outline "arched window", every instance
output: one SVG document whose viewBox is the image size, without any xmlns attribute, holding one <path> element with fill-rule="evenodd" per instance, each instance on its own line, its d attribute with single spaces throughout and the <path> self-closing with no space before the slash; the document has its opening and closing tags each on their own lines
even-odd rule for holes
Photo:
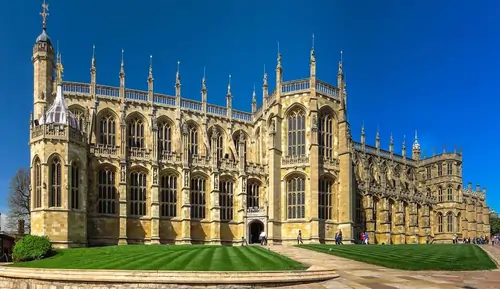
<svg viewBox="0 0 500 289">
<path fill-rule="evenodd" d="M 215 136 L 215 148 L 216 153 L 217 161 L 221 161 L 223 157 L 224 149 L 224 140 L 223 133 L 219 130 L 210 129 L 210 135 L 209 140 L 210 138 L 210 144 L 211 148 L 214 149 L 212 147 L 213 144 L 212 141 Z"/>
<path fill-rule="evenodd" d="M 83 111 L 82 111 L 79 109 L 71 109 L 70 111 L 73 115 L 77 121 L 78 122 L 78 126 L 80 130 L 85 131 L 85 126 L 86 128 L 85 121 L 85 117 Z"/>
<path fill-rule="evenodd" d="M 129 209 L 130 211 L 130 215 L 137 216 L 146 216 L 146 205 L 147 195 L 146 197 L 147 189 L 147 175 L 142 172 L 132 172 L 130 175 L 129 199 L 130 205 Z"/>
<path fill-rule="evenodd" d="M 447 215 L 447 232 L 451 232 L 455 231 L 453 229 L 453 215 L 450 211 Z"/>
<path fill-rule="evenodd" d="M 460 233 L 461 233 L 461 215 L 462 214 L 458 213 L 456 218 L 457 228 L 457 232 Z"/>
<path fill-rule="evenodd" d="M 107 169 L 101 169 L 98 173 L 98 213 L 100 214 L 115 215 L 117 212 L 117 191 L 115 181 L 115 174 L 113 170 Z"/>
<path fill-rule="evenodd" d="M 288 199 L 287 205 L 288 209 L 288 219 L 300 219 L 305 218 L 305 178 L 300 176 L 295 177 L 291 178 L 287 181 L 287 188 L 286 186 Z"/>
<path fill-rule="evenodd" d="M 288 156 L 298 156 L 305 155 L 305 146 L 306 141 L 305 134 L 305 113 L 301 110 L 295 110 L 289 114 L 288 119 Z"/>
<path fill-rule="evenodd" d="M 73 162 L 71 166 L 70 186 L 71 198 L 71 209 L 80 209 L 80 194 L 79 192 L 80 188 L 79 183 L 80 185 L 80 169 L 77 163 Z"/>
<path fill-rule="evenodd" d="M 190 125 L 189 127 L 188 134 L 188 147 L 189 153 L 191 156 L 195 156 L 198 155 L 198 145 L 199 141 L 198 136 L 198 129 L 194 126 Z"/>
<path fill-rule="evenodd" d="M 42 182 L 41 169 L 41 165 L 40 161 L 37 157 L 34 163 L 34 188 L 33 188 L 35 193 L 34 202 L 34 208 L 41 208 L 42 206 Z"/>
<path fill-rule="evenodd" d="M 171 153 L 172 151 L 172 128 L 170 123 L 168 122 L 160 122 L 158 125 L 158 150 L 160 154 L 165 153 Z"/>
<path fill-rule="evenodd" d="M 233 141 L 235 146 L 236 152 L 240 157 L 240 135 L 241 135 L 243 142 L 242 146 L 243 152 L 243 156 L 244 162 L 246 162 L 247 152 L 247 137 L 241 130 L 233 135 Z"/>
<path fill-rule="evenodd" d="M 259 198 L 260 188 L 259 184 L 255 181 L 251 181 L 247 183 L 247 208 L 258 208 L 260 207 Z"/>
<path fill-rule="evenodd" d="M 356 194 L 356 223 L 361 224 L 363 221 L 363 200 L 362 195 L 358 194 Z"/>
<path fill-rule="evenodd" d="M 103 145 L 114 147 L 116 144 L 116 133 L 115 120 L 113 116 L 109 115 L 104 115 L 100 120 L 100 130 L 99 143 Z"/>
<path fill-rule="evenodd" d="M 453 190 L 452 186 L 448 186 L 447 189 L 447 201 L 453 201 Z"/>
<path fill-rule="evenodd" d="M 177 216 L 177 176 L 173 175 L 162 175 L 160 179 L 160 217 L 172 218 Z"/>
<path fill-rule="evenodd" d="M 377 231 L 377 223 L 378 209 L 379 199 L 375 198 L 373 198 L 373 203 L 372 218 L 374 227 L 374 231 Z"/>
<path fill-rule="evenodd" d="M 234 183 L 229 180 L 219 180 L 219 190 L 220 190 L 219 194 L 220 216 L 221 221 L 229 221 L 233 219 L 233 209 L 234 187 Z"/>
<path fill-rule="evenodd" d="M 443 202 L 443 191 L 442 187 L 438 187 L 438 202 Z"/>
<path fill-rule="evenodd" d="M 332 207 L 333 207 L 332 203 L 333 195 L 333 180 L 329 178 L 323 178 L 319 180 L 319 186 L 318 215 L 319 219 L 327 220 L 332 219 Z"/>
<path fill-rule="evenodd" d="M 437 220 L 438 232 L 441 233 L 443 232 L 443 215 L 441 213 L 437 213 Z"/>
<path fill-rule="evenodd" d="M 191 213 L 191 219 L 206 219 L 206 180 L 201 177 L 196 177 L 191 179 L 190 195 Z"/>
<path fill-rule="evenodd" d="M 49 207 L 61 207 L 61 191 L 62 179 L 61 162 L 59 158 L 55 157 L 52 161 L 50 168 L 50 186 L 49 203 Z"/>
<path fill-rule="evenodd" d="M 334 136 L 333 132 L 334 124 L 333 115 L 324 113 L 326 114 L 321 115 L 319 123 L 319 145 L 320 155 L 325 158 L 329 159 L 333 158 Z"/>
<path fill-rule="evenodd" d="M 144 124 L 142 119 L 140 118 L 135 118 L 128 121 L 128 144 L 129 148 L 144 148 L 145 143 L 144 141 L 145 137 Z"/>
</svg>

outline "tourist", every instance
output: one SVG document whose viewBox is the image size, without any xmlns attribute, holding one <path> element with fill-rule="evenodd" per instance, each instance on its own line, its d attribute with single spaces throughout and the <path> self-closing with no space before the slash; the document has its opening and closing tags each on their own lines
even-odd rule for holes
<svg viewBox="0 0 500 289">
<path fill-rule="evenodd" d="M 342 232 L 340 228 L 339 231 L 336 233 L 335 237 L 335 241 L 337 245 L 343 245 L 342 240 Z"/>
<path fill-rule="evenodd" d="M 365 245 L 368 245 L 369 243 L 369 237 L 368 233 L 365 232 L 364 235 L 364 239 Z"/>
<path fill-rule="evenodd" d="M 261 243 L 262 246 L 267 245 L 267 237 L 265 232 L 263 230 L 260 234 L 259 239 Z"/>
<path fill-rule="evenodd" d="M 298 233 L 297 240 L 298 244 L 303 244 L 302 235 L 301 230 L 299 230 Z"/>
<path fill-rule="evenodd" d="M 363 244 L 364 246 L 365 242 L 365 232 L 362 232 L 360 236 L 361 240 L 361 244 Z"/>
</svg>

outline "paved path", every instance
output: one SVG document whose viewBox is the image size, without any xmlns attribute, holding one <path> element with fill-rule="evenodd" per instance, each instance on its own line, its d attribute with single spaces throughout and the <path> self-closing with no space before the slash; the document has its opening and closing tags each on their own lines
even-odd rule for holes
<svg viewBox="0 0 500 289">
<path fill-rule="evenodd" d="M 300 285 L 280 287 L 284 289 L 334 289 L 339 288 L 374 289 L 415 289 L 419 288 L 426 289 L 450 289 L 454 288 L 471 289 L 496 289 L 500 288 L 500 270 L 486 271 L 460 272 L 426 271 L 405 271 L 386 268 L 355 261 L 328 254 L 312 251 L 291 246 L 270 246 L 271 250 L 306 264 L 319 267 L 335 269 L 340 276 L 340 278 L 316 284 Z M 492 249 L 493 254 L 497 254 L 500 261 L 500 247 L 490 248 L 483 247 L 486 249 Z"/>
</svg>

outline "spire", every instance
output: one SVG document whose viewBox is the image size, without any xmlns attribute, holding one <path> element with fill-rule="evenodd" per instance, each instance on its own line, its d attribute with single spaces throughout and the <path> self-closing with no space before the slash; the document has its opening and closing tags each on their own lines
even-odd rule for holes
<svg viewBox="0 0 500 289">
<path fill-rule="evenodd" d="M 418 137 L 417 130 L 415 130 L 415 135 L 412 149 L 415 150 L 420 150 L 420 145 L 418 141 Z"/>
<path fill-rule="evenodd" d="M 206 91 L 207 90 L 206 83 L 206 67 L 204 67 L 202 82 L 202 91 Z"/>
<path fill-rule="evenodd" d="M 402 154 L 403 158 L 406 158 L 406 137 L 404 134 L 403 138 L 402 147 Z"/>
<path fill-rule="evenodd" d="M 344 74 L 343 71 L 343 52 L 341 49 L 340 54 L 340 60 L 338 66 L 338 75 L 342 75 Z"/>
<path fill-rule="evenodd" d="M 252 101 L 252 103 L 256 103 L 257 101 L 256 96 L 255 83 L 253 86 Z"/>
<path fill-rule="evenodd" d="M 47 32 L 46 31 L 47 21 L 46 23 L 47 18 L 49 15 L 48 10 L 49 12 L 49 4 L 46 4 L 45 0 L 44 0 L 42 4 L 42 12 L 40 12 L 40 14 L 42 18 L 42 31 L 45 32 Z"/>
<path fill-rule="evenodd" d="M 376 148 L 379 149 L 380 149 L 380 136 L 379 129 L 377 126 L 376 139 Z"/>
<path fill-rule="evenodd" d="M 265 64 L 264 66 L 264 70 L 263 81 L 263 85 L 264 87 L 268 87 L 268 76 L 267 74 Z"/>
<path fill-rule="evenodd" d="M 389 146 L 389 149 L 390 153 L 393 153 L 394 148 L 394 144 L 393 135 L 391 131 Z"/>
<path fill-rule="evenodd" d="M 124 50 L 122 47 L 121 54 L 121 58 L 120 73 L 120 77 L 123 77 L 125 75 L 124 66 Z"/>
<path fill-rule="evenodd" d="M 277 69 L 281 69 L 282 67 L 281 60 L 280 45 L 279 40 L 277 44 L 278 49 L 277 60 Z"/>
<path fill-rule="evenodd" d="M 180 61 L 178 61 L 177 64 L 176 80 L 176 86 L 177 84 L 180 85 L 180 79 L 181 81 L 180 74 Z"/>
<path fill-rule="evenodd" d="M 62 64 L 61 55 L 58 49 L 57 54 L 56 72 L 56 82 L 58 86 L 61 85 L 62 85 L 62 79 L 63 71 L 64 69 Z"/>
<path fill-rule="evenodd" d="M 91 71 L 94 72 L 95 72 L 96 68 L 95 50 L 95 45 L 93 45 L 92 50 L 91 68 Z"/>
<path fill-rule="evenodd" d="M 312 37 L 312 46 L 310 54 L 310 62 L 315 62 L 315 36 L 313 32 Z"/>
<path fill-rule="evenodd" d="M 361 128 L 361 142 L 363 145 L 364 146 L 366 141 L 365 136 L 366 136 L 365 133 L 364 121 Z"/>
<path fill-rule="evenodd" d="M 149 81 L 153 80 L 153 58 L 151 54 L 150 53 L 150 58 L 149 73 L 148 79 Z"/>
<path fill-rule="evenodd" d="M 227 92 L 227 96 L 231 97 L 229 96 L 233 95 L 231 93 L 231 75 L 229 75 L 228 83 Z"/>
</svg>

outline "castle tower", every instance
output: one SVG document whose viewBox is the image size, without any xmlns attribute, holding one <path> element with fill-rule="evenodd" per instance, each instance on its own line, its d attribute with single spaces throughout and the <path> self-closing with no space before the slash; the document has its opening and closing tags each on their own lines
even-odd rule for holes
<svg viewBox="0 0 500 289">
<path fill-rule="evenodd" d="M 86 246 L 87 242 L 87 222 L 86 218 L 87 206 L 86 189 L 87 181 L 87 170 L 86 137 L 80 129 L 78 120 L 68 109 L 65 103 L 62 86 L 62 76 L 63 68 L 60 54 L 57 55 L 56 74 L 56 89 L 55 100 L 52 95 L 53 79 L 53 48 L 45 29 L 48 5 L 43 4 L 42 16 L 43 22 L 43 28 L 42 33 L 37 39 L 33 53 L 35 97 L 33 118 L 30 127 L 31 176 L 31 233 L 35 235 L 44 235 L 49 237 L 55 247 L 64 247 Z"/>
</svg>

